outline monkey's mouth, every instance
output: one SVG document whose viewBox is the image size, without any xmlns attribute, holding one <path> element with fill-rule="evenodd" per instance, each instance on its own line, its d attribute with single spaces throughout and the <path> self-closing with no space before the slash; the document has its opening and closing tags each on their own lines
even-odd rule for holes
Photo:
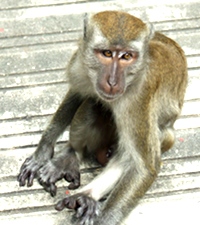
<svg viewBox="0 0 200 225">
<path fill-rule="evenodd" d="M 111 93 L 107 93 L 101 90 L 102 89 L 97 89 L 97 93 L 102 100 L 110 102 L 111 101 L 113 101 L 119 98 L 123 93 L 118 92 L 118 93 L 113 94 Z"/>
</svg>

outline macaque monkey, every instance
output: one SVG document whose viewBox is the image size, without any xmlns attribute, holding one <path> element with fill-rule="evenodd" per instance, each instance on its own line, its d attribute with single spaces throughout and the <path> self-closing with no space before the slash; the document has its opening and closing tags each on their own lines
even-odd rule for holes
<svg viewBox="0 0 200 225">
<path fill-rule="evenodd" d="M 128 13 L 116 11 L 104 11 L 91 16 L 89 20 L 85 22 L 83 40 L 80 41 L 78 49 L 72 58 L 67 69 L 70 87 L 69 91 L 54 116 L 50 124 L 44 132 L 35 153 L 25 161 L 21 168 L 18 180 L 21 186 L 31 186 L 36 176 L 46 190 L 55 196 L 56 190 L 56 181 L 63 178 L 70 182 L 69 188 L 74 189 L 80 187 L 80 178 L 79 165 L 82 160 L 90 160 L 96 158 L 99 163 L 106 166 L 102 172 L 97 176 L 90 183 L 78 190 L 77 194 L 69 196 L 58 202 L 56 206 L 57 211 L 66 208 L 75 209 L 75 215 L 80 225 L 119 225 L 138 203 L 156 178 L 160 168 L 161 158 L 161 153 L 171 148 L 174 142 L 173 124 L 181 112 L 187 83 L 187 65 L 183 51 L 176 42 L 158 32 L 154 32 L 153 27 Z M 71 123 L 70 138 L 65 151 L 54 156 L 54 148 L 57 138 Z M 99 202 L 104 196 L 108 196 L 104 203 Z"/>
</svg>

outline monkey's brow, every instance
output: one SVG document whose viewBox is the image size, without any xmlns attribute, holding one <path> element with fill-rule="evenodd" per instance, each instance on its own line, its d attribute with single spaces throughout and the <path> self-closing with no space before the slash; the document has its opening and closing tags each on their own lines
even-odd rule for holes
<svg viewBox="0 0 200 225">
<path fill-rule="evenodd" d="M 92 48 L 95 50 L 110 50 L 111 48 L 112 47 L 108 46 L 103 45 L 105 46 L 100 45 L 96 45 Z"/>
</svg>

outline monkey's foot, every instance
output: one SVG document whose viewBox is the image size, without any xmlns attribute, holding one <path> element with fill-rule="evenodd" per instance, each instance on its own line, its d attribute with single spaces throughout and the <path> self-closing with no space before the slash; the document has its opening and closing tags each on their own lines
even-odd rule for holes
<svg viewBox="0 0 200 225">
<path fill-rule="evenodd" d="M 99 203 L 93 199 L 86 195 L 82 193 L 79 193 L 65 198 L 57 203 L 55 207 L 56 210 L 60 211 L 64 209 L 65 208 L 72 209 L 76 211 L 74 217 L 78 220 L 80 225 L 90 225 L 94 224 L 94 222 L 99 213 Z"/>
<path fill-rule="evenodd" d="M 25 161 L 22 165 L 20 169 L 20 172 L 17 178 L 18 181 L 20 186 L 25 186 L 26 184 L 26 180 L 27 182 L 27 186 L 29 187 L 33 185 L 33 181 L 36 176 L 37 171 L 38 171 L 41 166 L 38 163 L 33 157 L 30 157 L 25 160 Z"/>
<path fill-rule="evenodd" d="M 57 186 L 54 184 L 58 181 L 64 178 L 66 181 L 70 182 L 70 185 L 67 187 L 70 189 L 75 189 L 79 187 L 80 185 L 80 173 L 78 164 L 76 164 L 76 163 L 70 166 L 70 163 L 66 168 L 66 165 L 60 164 L 59 165 L 58 161 L 55 162 L 52 160 L 39 169 L 38 174 L 37 173 L 39 183 L 43 186 L 46 191 L 50 193 L 53 198 L 55 196 L 57 191 Z"/>
</svg>

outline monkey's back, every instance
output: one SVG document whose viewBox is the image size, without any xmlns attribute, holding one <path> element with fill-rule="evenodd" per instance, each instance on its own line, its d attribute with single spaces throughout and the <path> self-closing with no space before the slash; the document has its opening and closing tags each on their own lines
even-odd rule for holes
<svg viewBox="0 0 200 225">
<path fill-rule="evenodd" d="M 148 75 L 148 81 L 151 87 L 151 91 L 154 90 L 157 97 L 158 95 L 159 103 L 155 105 L 157 105 L 157 112 L 160 118 L 165 118 L 174 117 L 174 122 L 179 114 L 180 114 L 184 99 L 185 92 L 187 84 L 187 76 L 188 78 L 187 69 L 187 64 L 184 52 L 178 44 L 173 40 L 162 34 L 158 32 L 155 32 L 155 35 L 151 41 L 149 46 L 150 62 L 149 69 L 150 67 L 150 72 Z M 160 124 L 166 122 L 160 121 Z M 162 115 L 165 114 L 165 116 Z"/>
<path fill-rule="evenodd" d="M 150 59 L 151 79 L 156 80 L 158 84 L 166 88 L 175 94 L 176 96 L 180 94 L 179 99 L 183 98 L 184 96 L 187 83 L 187 64 L 184 52 L 180 46 L 173 40 L 166 36 L 158 32 L 155 32 L 155 36 L 153 38 L 150 42 L 149 49 Z"/>
</svg>

